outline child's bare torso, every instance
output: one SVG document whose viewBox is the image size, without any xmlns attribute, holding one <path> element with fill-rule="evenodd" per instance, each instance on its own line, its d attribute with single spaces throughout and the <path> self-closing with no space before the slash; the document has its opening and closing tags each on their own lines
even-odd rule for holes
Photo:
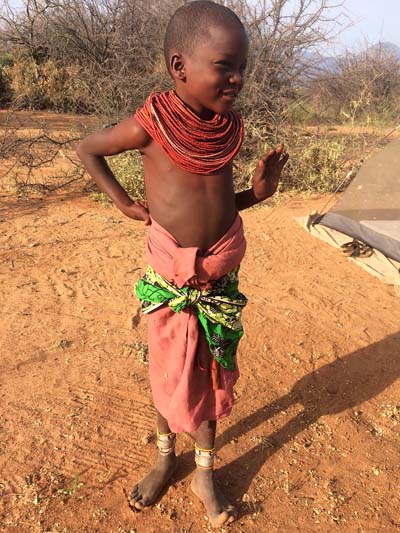
<svg viewBox="0 0 400 533">
<path fill-rule="evenodd" d="M 232 175 L 232 164 L 228 165 L 215 174 L 209 175 L 194 174 L 177 167 L 154 141 L 149 138 L 149 142 L 141 149 L 145 178 L 146 195 L 151 216 L 162 226 L 173 235 L 182 247 L 189 247 L 194 246 L 206 250 L 221 238 L 234 221 L 236 215 L 235 196 Z"/>
</svg>

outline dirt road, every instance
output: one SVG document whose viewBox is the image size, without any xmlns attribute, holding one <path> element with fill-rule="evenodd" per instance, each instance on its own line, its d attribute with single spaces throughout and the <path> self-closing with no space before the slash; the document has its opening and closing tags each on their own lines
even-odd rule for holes
<svg viewBox="0 0 400 533">
<path fill-rule="evenodd" d="M 188 435 L 178 436 L 180 467 L 172 484 L 152 509 L 137 515 L 129 510 L 124 494 L 149 468 L 154 458 L 154 414 L 147 376 L 145 323 L 131 289 L 145 267 L 144 251 L 145 227 L 124 217 L 116 209 L 103 207 L 80 195 L 26 201 L 0 197 L 1 288 L 0 415 L 0 530 L 10 532 L 198 533 L 208 528 L 203 512 L 198 510 L 188 487 L 193 471 L 193 439 Z M 241 375 L 236 391 L 237 401 L 232 415 L 220 423 L 218 434 L 218 478 L 228 497 L 238 505 L 240 518 L 229 530 L 235 532 L 305 533 L 316 532 L 392 532 L 400 529 L 399 473 L 400 399 L 400 304 L 393 288 L 383 285 L 324 243 L 312 238 L 293 221 L 293 216 L 301 216 L 325 204 L 324 198 L 305 201 L 292 199 L 273 208 L 265 207 L 243 213 L 249 249 L 242 267 L 241 289 L 250 299 L 244 314 L 245 337 L 238 352 Z"/>
</svg>

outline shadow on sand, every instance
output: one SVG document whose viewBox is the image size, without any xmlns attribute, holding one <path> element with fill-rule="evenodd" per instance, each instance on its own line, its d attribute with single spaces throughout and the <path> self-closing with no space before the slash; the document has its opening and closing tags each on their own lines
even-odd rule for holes
<svg viewBox="0 0 400 533">
<path fill-rule="evenodd" d="M 277 414 L 295 404 L 303 404 L 303 410 L 282 427 L 267 437 L 271 447 L 260 444 L 255 446 L 232 462 L 218 469 L 218 478 L 222 481 L 229 481 L 231 499 L 239 499 L 247 492 L 254 478 L 267 460 L 283 446 L 324 415 L 337 414 L 370 400 L 390 386 L 400 375 L 400 332 L 371 345 L 353 352 L 319 368 L 299 380 L 289 393 L 273 402 L 265 405 L 230 427 L 217 437 L 216 448 L 220 449 L 226 444 L 254 429 Z M 176 480 L 182 479 L 193 470 L 192 454 L 187 453 L 182 455 L 183 467 L 177 475 Z"/>
<path fill-rule="evenodd" d="M 40 209 L 44 209 L 58 203 L 85 197 L 94 189 L 90 184 L 83 184 L 80 191 L 71 191 L 63 192 L 59 190 L 51 192 L 47 192 L 45 198 L 32 198 L 28 197 L 24 198 L 10 198 L 5 195 L 0 195 L 0 222 L 8 222 L 14 219 L 39 213 Z"/>
</svg>

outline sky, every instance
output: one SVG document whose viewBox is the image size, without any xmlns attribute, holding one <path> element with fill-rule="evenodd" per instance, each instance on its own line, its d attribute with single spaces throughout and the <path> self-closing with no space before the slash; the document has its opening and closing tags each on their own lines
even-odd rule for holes
<svg viewBox="0 0 400 533">
<path fill-rule="evenodd" d="M 361 48 L 365 43 L 372 44 L 388 41 L 400 46 L 400 0 L 343 0 L 343 4 L 341 8 L 336 8 L 336 12 L 342 12 L 349 21 L 350 27 L 346 29 L 335 39 L 337 48 L 347 47 L 351 49 Z"/>
</svg>

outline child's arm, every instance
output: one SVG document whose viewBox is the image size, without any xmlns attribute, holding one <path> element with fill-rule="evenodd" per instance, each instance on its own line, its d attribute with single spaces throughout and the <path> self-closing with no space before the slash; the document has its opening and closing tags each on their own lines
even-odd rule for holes
<svg viewBox="0 0 400 533">
<path fill-rule="evenodd" d="M 106 128 L 90 135 L 82 140 L 77 147 L 77 154 L 87 171 L 92 177 L 101 191 L 108 195 L 117 207 L 128 217 L 138 220 L 143 220 L 146 225 L 150 224 L 150 218 L 146 202 L 142 201 L 134 202 L 115 178 L 106 161 L 104 156 L 116 155 L 127 150 L 140 149 L 145 147 L 150 142 L 150 137 L 134 118 L 131 117 L 124 120 L 114 127 Z"/>
<path fill-rule="evenodd" d="M 271 196 L 276 192 L 281 174 L 282 170 L 290 155 L 284 152 L 284 144 L 280 144 L 277 148 L 263 155 L 258 164 L 253 180 L 252 188 L 236 193 L 236 206 L 239 211 L 250 207 L 266 199 Z"/>
</svg>

